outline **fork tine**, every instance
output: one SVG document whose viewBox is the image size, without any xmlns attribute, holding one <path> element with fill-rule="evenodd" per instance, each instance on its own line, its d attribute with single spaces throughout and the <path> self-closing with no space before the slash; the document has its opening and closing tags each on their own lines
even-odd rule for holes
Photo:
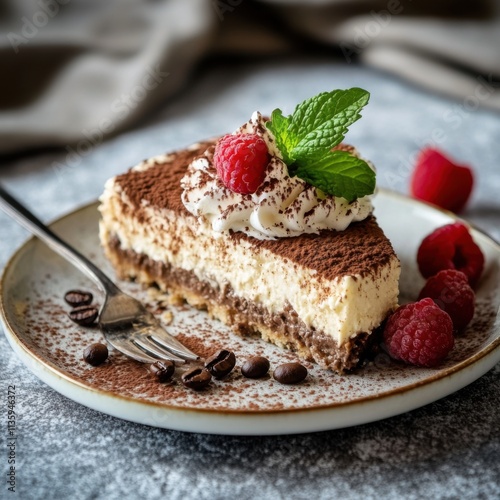
<svg viewBox="0 0 500 500">
<path fill-rule="evenodd" d="M 148 354 L 164 360 L 168 360 L 172 361 L 176 363 L 185 363 L 184 359 L 177 356 L 171 352 L 161 348 L 153 342 L 146 336 L 141 337 L 134 337 L 132 340 L 133 343 Z"/>
<path fill-rule="evenodd" d="M 156 328 L 148 337 L 157 344 L 172 353 L 180 357 L 185 360 L 197 361 L 200 360 L 200 356 L 191 351 L 174 337 L 169 334 L 160 328 Z"/>
<path fill-rule="evenodd" d="M 157 359 L 147 354 L 142 350 L 137 347 L 128 339 L 123 339 L 115 338 L 111 340 L 109 338 L 108 341 L 114 348 L 131 358 L 137 361 L 144 363 L 154 363 Z"/>
<path fill-rule="evenodd" d="M 189 349 L 166 330 L 164 328 L 161 324 L 150 312 L 145 317 L 147 324 L 137 325 L 136 326 L 133 339 L 146 337 L 155 343 L 157 347 L 166 350 L 170 353 L 187 361 L 199 361 L 201 357 Z"/>
</svg>

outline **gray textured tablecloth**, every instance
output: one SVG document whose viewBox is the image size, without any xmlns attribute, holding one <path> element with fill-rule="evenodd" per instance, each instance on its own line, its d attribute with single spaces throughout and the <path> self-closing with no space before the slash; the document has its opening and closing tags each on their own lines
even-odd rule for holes
<svg viewBox="0 0 500 500">
<path fill-rule="evenodd" d="M 152 428 L 123 421 L 86 408 L 54 392 L 30 373 L 12 352 L 4 336 L 0 336 L 1 411 L 0 497 L 30 499 L 150 498 L 199 499 L 261 498 L 265 499 L 450 498 L 491 499 L 500 497 L 500 365 L 466 388 L 446 398 L 415 411 L 372 424 L 315 434 L 272 437 L 229 437 L 192 434 Z M 455 101 L 433 96 L 371 69 L 319 59 L 234 64 L 208 66 L 197 75 L 197 79 L 139 127 L 104 143 L 95 136 L 88 145 L 12 158 L 1 166 L 0 177 L 8 188 L 47 221 L 99 197 L 106 179 L 147 157 L 238 127 L 255 108 L 267 113 L 277 106 L 290 113 L 297 102 L 322 90 L 358 86 L 371 90 L 372 98 L 362 120 L 352 127 L 348 137 L 378 167 L 378 184 L 406 193 L 413 156 L 422 146 L 439 140 L 439 146 L 458 160 L 473 165 L 478 178 L 473 198 L 464 216 L 500 240 L 500 115 L 478 108 L 473 98 Z M 7 491 L 6 395 L 8 385 L 16 385 L 17 431 L 16 494 Z M 28 234 L 0 212 L 0 269 Z"/>
</svg>

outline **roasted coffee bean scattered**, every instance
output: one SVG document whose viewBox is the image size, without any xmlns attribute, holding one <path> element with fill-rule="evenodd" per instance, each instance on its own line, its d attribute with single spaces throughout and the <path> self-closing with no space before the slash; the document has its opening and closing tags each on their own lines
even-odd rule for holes
<svg viewBox="0 0 500 500">
<path fill-rule="evenodd" d="M 83 305 L 75 308 L 69 312 L 69 316 L 71 320 L 78 324 L 82 326 L 89 326 L 94 323 L 98 316 L 98 307 L 89 305 Z"/>
<path fill-rule="evenodd" d="M 297 362 L 293 362 L 289 363 L 286 363 L 279 366 L 274 370 L 273 377 L 279 382 L 283 384 L 295 384 L 303 381 L 306 377 L 308 373 L 306 368 L 301 364 Z"/>
<path fill-rule="evenodd" d="M 184 373 L 181 377 L 182 383 L 187 387 L 194 390 L 199 390 L 203 389 L 209 385 L 212 377 L 210 373 L 207 369 L 200 367 L 196 367 Z"/>
<path fill-rule="evenodd" d="M 210 372 L 213 377 L 217 379 L 221 379 L 230 373 L 233 369 L 236 363 L 236 358 L 233 352 L 223 349 L 222 349 L 210 357 L 206 360 L 205 365 L 206 369 Z"/>
<path fill-rule="evenodd" d="M 101 343 L 95 343 L 90 345 L 84 350 L 83 357 L 84 361 L 88 363 L 93 366 L 97 366 L 103 363 L 108 357 L 108 349 L 106 345 Z"/>
<path fill-rule="evenodd" d="M 161 361 L 157 361 L 153 363 L 149 366 L 149 369 L 159 382 L 163 383 L 169 381 L 172 377 L 175 371 L 175 366 L 173 362 L 166 360 Z"/>
<path fill-rule="evenodd" d="M 247 359 L 241 368 L 242 375 L 248 378 L 256 379 L 264 377 L 268 372 L 270 367 L 270 363 L 268 359 L 262 356 L 254 356 Z"/>
<path fill-rule="evenodd" d="M 75 307 L 87 305 L 91 304 L 93 299 L 93 295 L 89 292 L 84 291 L 80 290 L 70 290 L 65 294 L 64 299 L 70 306 Z"/>
</svg>

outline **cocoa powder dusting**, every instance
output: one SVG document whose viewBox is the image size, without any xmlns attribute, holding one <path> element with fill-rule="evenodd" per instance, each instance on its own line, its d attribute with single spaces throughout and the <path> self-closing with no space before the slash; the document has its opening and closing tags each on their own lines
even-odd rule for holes
<svg viewBox="0 0 500 500">
<path fill-rule="evenodd" d="M 116 177 L 116 182 L 122 189 L 134 207 L 140 212 L 142 199 L 158 209 L 170 209 L 177 213 L 188 213 L 181 201 L 181 192 L 180 181 L 184 174 L 187 166 L 193 159 L 203 154 L 214 141 L 200 143 L 198 147 L 175 152 L 174 156 L 163 163 L 159 163 L 144 171 L 129 171 Z"/>
<path fill-rule="evenodd" d="M 259 240 L 240 232 L 229 232 L 228 235 L 235 243 L 244 240 L 256 248 L 262 247 L 281 258 L 286 258 L 292 263 L 317 271 L 320 276 L 331 280 L 338 276 L 351 275 L 359 275 L 363 277 L 386 265 L 394 256 L 392 245 L 382 232 L 374 217 L 370 216 L 364 221 L 351 224 L 345 231 L 324 231 L 317 235 L 306 234 L 290 238 L 280 238 L 276 240 Z M 140 222 L 143 203 L 158 210 L 168 209 L 179 215 L 191 217 L 193 226 L 197 221 L 185 208 L 181 200 L 182 189 L 180 183 L 190 162 L 195 158 L 203 154 L 215 141 L 200 143 L 196 148 L 183 150 L 173 153 L 165 163 L 159 163 L 144 171 L 130 171 L 117 177 L 116 182 L 121 188 L 134 207 L 134 215 Z M 348 151 L 350 146 L 342 145 Z"/>
</svg>

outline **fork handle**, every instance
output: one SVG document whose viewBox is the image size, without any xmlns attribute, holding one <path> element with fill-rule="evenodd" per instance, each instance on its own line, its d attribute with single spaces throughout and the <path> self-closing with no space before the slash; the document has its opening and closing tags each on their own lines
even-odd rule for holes
<svg viewBox="0 0 500 500">
<path fill-rule="evenodd" d="M 49 246 L 54 251 L 71 263 L 96 283 L 102 291 L 111 294 L 121 293 L 118 287 L 98 268 L 88 259 L 58 236 L 17 200 L 11 195 L 0 185 L 0 208 L 11 217 Z"/>
</svg>

